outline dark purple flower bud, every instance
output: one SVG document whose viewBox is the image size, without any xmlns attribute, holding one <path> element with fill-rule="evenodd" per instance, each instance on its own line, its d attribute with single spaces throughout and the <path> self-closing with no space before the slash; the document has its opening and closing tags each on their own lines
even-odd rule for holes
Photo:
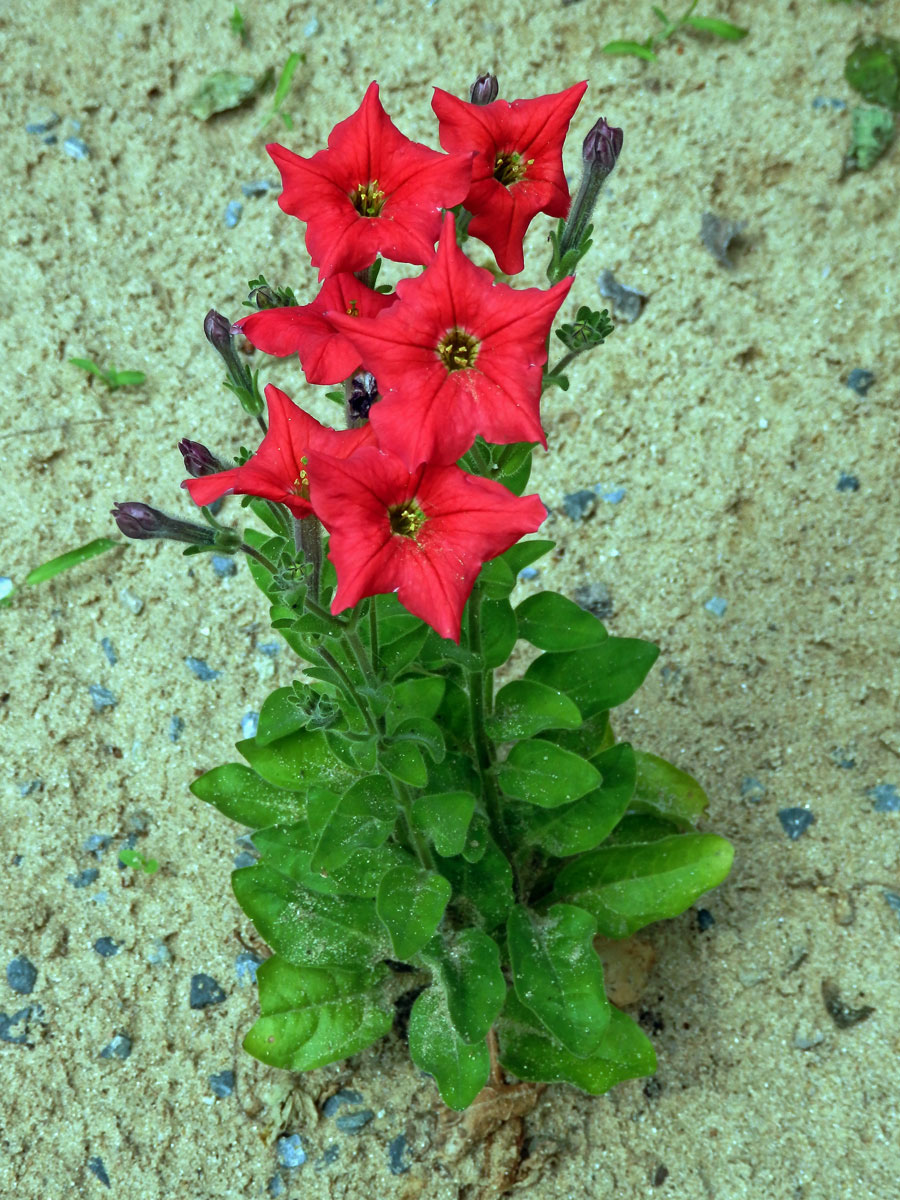
<svg viewBox="0 0 900 1200">
<path fill-rule="evenodd" d="M 587 135 L 583 144 L 583 158 L 586 163 L 599 165 L 609 174 L 615 166 L 623 144 L 623 130 L 609 126 L 604 118 L 600 118 Z"/>
<path fill-rule="evenodd" d="M 370 408 L 378 399 L 377 381 L 372 373 L 367 371 L 359 371 L 345 385 L 345 389 L 348 424 L 352 427 L 358 427 L 368 419 Z"/>
<path fill-rule="evenodd" d="M 497 99 L 499 92 L 499 85 L 497 77 L 492 74 L 486 74 L 478 77 L 470 89 L 470 103 L 480 106 L 488 105 Z"/>
<path fill-rule="evenodd" d="M 219 353 L 225 356 L 231 354 L 232 325 L 224 316 L 212 308 L 207 314 L 204 320 L 204 333 L 207 339 Z"/>
<path fill-rule="evenodd" d="M 216 474 L 228 468 L 206 447 L 199 442 L 184 438 L 178 444 L 178 448 L 183 458 L 185 468 L 190 475 L 195 478 Z"/>
<path fill-rule="evenodd" d="M 141 502 L 117 502 L 111 512 L 121 533 L 127 537 L 138 540 L 161 538 L 199 545 L 213 545 L 217 533 L 211 528 L 174 518 Z"/>
</svg>

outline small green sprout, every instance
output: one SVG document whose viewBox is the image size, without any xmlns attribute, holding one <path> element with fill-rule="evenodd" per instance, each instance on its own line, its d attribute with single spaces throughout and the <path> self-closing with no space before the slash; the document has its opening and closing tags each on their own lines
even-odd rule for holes
<svg viewBox="0 0 900 1200">
<path fill-rule="evenodd" d="M 659 6 L 653 6 L 652 11 L 661 23 L 662 28 L 642 42 L 623 40 L 616 40 L 608 43 L 602 47 L 601 52 L 616 56 L 635 56 L 647 61 L 657 61 L 655 48 L 685 27 L 731 41 L 740 40 L 748 35 L 748 30 L 714 17 L 693 16 L 698 0 L 692 0 L 687 10 L 679 17 L 673 20 Z"/>
<path fill-rule="evenodd" d="M 895 112 L 900 111 L 900 40 L 885 36 L 878 36 L 867 42 L 858 39 L 845 62 L 845 77 L 852 87 L 871 103 L 878 104 Z"/>
<path fill-rule="evenodd" d="M 301 52 L 291 52 L 279 78 L 275 91 L 271 108 L 265 114 L 257 133 L 262 133 L 275 116 L 280 116 L 287 130 L 293 130 L 293 120 L 288 114 L 281 112 L 281 108 L 289 92 L 295 72 L 298 66 L 306 61 L 306 55 Z"/>
<path fill-rule="evenodd" d="M 29 572 L 24 581 L 25 585 L 35 585 L 45 582 L 64 571 L 76 566 L 121 544 L 118 540 L 101 536 L 82 546 L 66 552 L 40 565 Z M 12 599 L 17 590 L 8 579 L 4 577 L 3 592 L 0 596 L 0 607 L 11 607 Z"/>
<path fill-rule="evenodd" d="M 855 107 L 851 114 L 851 148 L 843 163 L 842 178 L 854 170 L 870 170 L 888 149 L 894 140 L 896 120 L 892 113 L 882 108 Z"/>
<path fill-rule="evenodd" d="M 245 20 L 242 14 L 236 5 L 229 21 L 230 27 L 234 35 L 238 37 L 243 44 L 246 44 L 248 37 L 248 33 Z"/>
<path fill-rule="evenodd" d="M 154 874 L 158 869 L 159 865 L 157 860 L 145 858 L 141 853 L 132 849 L 124 848 L 119 851 L 118 859 L 121 863 L 126 866 L 141 870 L 147 874 Z"/>
<path fill-rule="evenodd" d="M 69 363 L 97 376 L 105 382 L 110 391 L 114 391 L 123 386 L 133 386 L 141 384 L 146 380 L 145 372 L 135 371 L 120 371 L 112 367 L 104 371 L 93 360 L 78 358 L 69 358 Z"/>
</svg>

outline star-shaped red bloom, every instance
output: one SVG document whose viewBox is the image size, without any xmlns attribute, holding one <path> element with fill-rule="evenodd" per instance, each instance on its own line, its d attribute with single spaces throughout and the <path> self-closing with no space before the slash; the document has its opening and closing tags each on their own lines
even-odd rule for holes
<svg viewBox="0 0 900 1200">
<path fill-rule="evenodd" d="M 311 514 L 313 509 L 309 501 L 307 458 L 311 451 L 323 451 L 340 460 L 373 441 L 372 429 L 367 425 L 355 430 L 337 431 L 322 425 L 298 406 L 283 391 L 269 384 L 265 390 L 269 419 L 268 430 L 256 453 L 245 464 L 218 473 L 184 480 L 181 485 L 189 491 L 194 502 L 204 507 L 227 493 L 251 495 L 285 504 L 295 517 L 302 518 Z"/>
<path fill-rule="evenodd" d="M 331 384 L 341 382 L 350 376 L 360 364 L 359 352 L 349 339 L 338 332 L 328 316 L 334 312 L 352 316 L 373 317 L 395 302 L 396 296 L 382 294 L 364 285 L 351 273 L 344 272 L 327 278 L 313 303 L 263 310 L 240 319 L 236 324 L 254 346 L 273 356 L 298 354 L 307 380 L 311 384 Z"/>
<path fill-rule="evenodd" d="M 334 127 L 328 139 L 328 148 L 306 159 L 276 144 L 266 147 L 282 174 L 283 190 L 278 202 L 283 211 L 307 222 L 306 243 L 313 265 L 319 268 L 319 279 L 341 272 L 354 272 L 368 268 L 379 254 L 398 262 L 424 264 L 431 260 L 440 227 L 440 210 L 459 204 L 469 189 L 472 153 L 444 155 L 406 138 L 396 129 L 380 103 L 377 84 L 372 82 L 358 111 Z"/>
<path fill-rule="evenodd" d="M 424 464 L 411 473 L 397 456 L 366 446 L 343 461 L 317 452 L 310 455 L 310 494 L 314 510 L 330 534 L 329 557 L 336 569 L 338 584 L 331 611 L 337 614 L 367 596 L 395 592 L 403 605 L 445 637 L 458 642 L 462 612 L 483 563 L 508 549 L 525 534 L 537 530 L 547 513 L 537 494 L 519 498 L 499 483 L 466 474 L 457 467 Z"/>
<path fill-rule="evenodd" d="M 490 272 L 474 265 L 456 245 L 454 217 L 447 213 L 435 259 L 420 276 L 397 283 L 398 303 L 374 319 L 333 316 L 330 320 L 357 345 L 365 367 L 375 375 L 382 398 L 369 412 L 379 446 L 401 457 L 411 470 L 423 462 L 452 463 L 468 450 L 478 434 L 493 443 L 538 442 L 546 446 L 539 411 L 547 339 L 552 322 L 571 285 L 571 276 L 548 290 L 516 289 L 496 281 Z"/>
<path fill-rule="evenodd" d="M 473 216 L 467 231 L 491 247 L 501 270 L 510 275 L 523 270 L 523 237 L 533 217 L 540 211 L 554 217 L 566 217 L 571 202 L 563 170 L 562 151 L 569 123 L 588 85 L 584 81 L 560 93 L 510 102 L 496 100 L 486 105 L 473 105 L 437 88 L 431 104 L 439 121 L 441 145 L 448 151 L 476 150 L 471 186 L 463 204 Z"/>
</svg>

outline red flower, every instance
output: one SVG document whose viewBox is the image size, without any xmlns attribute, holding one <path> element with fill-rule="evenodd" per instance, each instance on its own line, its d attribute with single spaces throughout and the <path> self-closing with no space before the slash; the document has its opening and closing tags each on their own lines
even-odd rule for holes
<svg viewBox="0 0 900 1200">
<path fill-rule="evenodd" d="M 423 462 L 452 463 L 468 450 L 477 434 L 494 443 L 537 442 L 547 446 L 538 413 L 549 328 L 573 281 L 569 277 L 547 291 L 536 289 L 518 290 L 495 281 L 490 271 L 475 266 L 456 245 L 454 217 L 447 213 L 435 259 L 420 276 L 397 283 L 398 303 L 374 319 L 333 316 L 330 320 L 358 346 L 365 367 L 375 375 L 382 398 L 370 412 L 379 446 L 401 457 L 411 469 Z"/>
<path fill-rule="evenodd" d="M 330 534 L 329 557 L 336 569 L 338 584 L 331 611 L 337 614 L 366 596 L 394 592 L 405 607 L 445 637 L 458 642 L 463 609 L 483 563 L 508 549 L 525 534 L 536 531 L 547 515 L 538 495 L 517 498 L 500 483 L 468 475 L 455 466 L 422 465 L 411 473 L 397 456 L 366 446 L 343 461 L 318 452 L 310 455 L 310 493 L 314 510 Z"/>
<path fill-rule="evenodd" d="M 283 392 L 271 384 L 265 389 L 269 418 L 269 428 L 258 450 L 245 464 L 210 475 L 184 480 L 181 485 L 198 505 L 206 506 L 227 493 L 252 495 L 285 504 L 295 517 L 302 518 L 313 512 L 309 499 L 307 456 L 311 450 L 325 451 L 339 460 L 373 441 L 372 430 L 367 425 L 355 430 L 339 431 L 323 426 L 298 406 Z"/>
<path fill-rule="evenodd" d="M 282 174 L 283 191 L 278 203 L 283 211 L 307 222 L 306 243 L 313 265 L 319 268 L 319 279 L 341 272 L 353 272 L 368 268 L 379 254 L 394 261 L 424 264 L 431 260 L 440 227 L 440 210 L 460 203 L 469 188 L 472 153 L 445 155 L 407 139 L 394 126 L 378 99 L 378 85 L 372 82 L 358 111 L 334 127 L 328 139 L 328 147 L 309 158 L 301 157 L 277 144 L 266 147 Z"/>
<path fill-rule="evenodd" d="M 471 186 L 463 205 L 473 216 L 467 232 L 485 242 L 493 251 L 500 269 L 509 275 L 522 271 L 524 264 L 522 242 L 530 221 L 540 211 L 557 218 L 567 216 L 570 200 L 562 164 L 562 150 L 569 123 L 588 85 L 584 81 L 558 94 L 510 102 L 496 100 L 486 105 L 473 105 L 437 88 L 431 104 L 439 121 L 441 145 L 448 151 L 476 150 Z"/>
<path fill-rule="evenodd" d="M 373 317 L 395 302 L 396 296 L 382 294 L 362 284 L 352 273 L 343 272 L 327 278 L 313 303 L 263 310 L 240 319 L 236 324 L 253 345 L 270 355 L 279 356 L 298 354 L 307 380 L 311 384 L 331 384 L 341 382 L 350 376 L 360 364 L 359 352 L 347 337 L 339 333 L 328 317 L 333 311 L 351 316 Z"/>
</svg>

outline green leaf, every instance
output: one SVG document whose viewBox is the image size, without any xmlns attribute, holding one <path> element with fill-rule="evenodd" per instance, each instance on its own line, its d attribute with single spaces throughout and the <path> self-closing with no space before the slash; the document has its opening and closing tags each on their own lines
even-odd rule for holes
<svg viewBox="0 0 900 1200">
<path fill-rule="evenodd" d="M 577 799 L 601 783 L 600 772 L 587 760 L 548 741 L 540 739 L 530 739 L 516 743 L 498 772 L 498 780 L 502 789 L 508 796 L 547 808 L 554 808 Z"/>
<path fill-rule="evenodd" d="M 119 387 L 124 386 L 135 386 L 143 383 L 146 379 L 146 373 L 139 371 L 118 371 L 111 368 L 110 373 L 111 378 L 109 382 L 111 390 L 115 390 Z"/>
<path fill-rule="evenodd" d="M 426 787 L 428 780 L 428 772 L 421 750 L 414 741 L 392 743 L 384 746 L 379 751 L 378 759 L 379 767 L 403 783 L 415 788 Z"/>
<path fill-rule="evenodd" d="M 296 1071 L 311 1070 L 356 1054 L 390 1031 L 393 1019 L 393 1008 L 382 985 L 389 972 L 381 966 L 366 970 L 348 970 L 294 965 L 274 954 L 258 968 L 257 977 L 261 1015 L 246 1035 L 242 1046 L 254 1057 L 269 1065 Z"/>
<path fill-rule="evenodd" d="M 314 830 L 307 819 L 287 825 L 273 826 L 253 833 L 253 844 L 261 854 L 263 863 L 312 891 L 327 895 L 375 898 L 383 874 L 392 867 L 414 865 L 415 859 L 396 845 L 382 845 L 373 850 L 363 849 L 353 851 L 342 865 L 324 872 L 312 871 L 311 861 L 319 839 L 319 830 Z"/>
<path fill-rule="evenodd" d="M 867 42 L 858 41 L 854 46 L 845 63 L 845 78 L 868 102 L 881 105 L 895 112 L 900 110 L 900 40 L 880 35 Z"/>
<path fill-rule="evenodd" d="M 323 829 L 311 861 L 311 869 L 316 872 L 329 871 L 344 864 L 356 849 L 373 849 L 382 845 L 393 831 L 397 816 L 397 804 L 390 783 L 382 776 L 372 774 L 358 780 L 340 798 Z"/>
<path fill-rule="evenodd" d="M 477 583 L 484 598 L 505 600 L 512 591 L 516 583 L 516 579 L 508 565 L 501 556 L 483 564 L 478 577 Z"/>
<path fill-rule="evenodd" d="M 444 758 L 446 751 L 443 735 L 439 726 L 434 721 L 424 717 L 409 717 L 401 721 L 393 730 L 390 735 L 395 744 L 408 742 L 424 748 L 434 762 L 440 762 Z M 423 783 L 415 786 L 424 786 Z"/>
<path fill-rule="evenodd" d="M 260 710 L 255 740 L 260 746 L 265 746 L 302 728 L 308 723 L 308 714 L 303 711 L 298 703 L 296 692 L 292 686 L 275 689 L 266 697 Z"/>
<path fill-rule="evenodd" d="M 472 743 L 471 727 L 471 717 L 468 693 L 453 679 L 445 678 L 445 692 L 439 709 L 435 716 L 446 736 L 467 747 Z"/>
<path fill-rule="evenodd" d="M 25 584 L 37 584 L 47 581 L 64 571 L 91 559 L 123 543 L 115 539 L 100 537 L 78 548 L 66 552 L 31 570 L 25 578 Z"/>
<path fill-rule="evenodd" d="M 629 806 L 629 812 L 654 815 L 673 823 L 682 831 L 694 827 L 707 810 L 708 800 L 704 791 L 690 775 L 663 759 L 647 752 L 637 751 L 635 755 L 637 773 L 634 795 Z"/>
<path fill-rule="evenodd" d="M 656 1068 L 656 1057 L 651 1043 L 633 1020 L 617 1008 L 610 1006 L 610 1020 L 600 1045 L 589 1057 L 576 1057 L 535 1020 L 511 989 L 498 1028 L 501 1065 L 519 1079 L 537 1082 L 567 1082 L 592 1095 L 602 1094 L 624 1080 L 653 1074 Z"/>
<path fill-rule="evenodd" d="M 556 904 L 542 917 L 522 906 L 516 906 L 510 915 L 507 926 L 510 958 L 517 997 L 570 1052 L 580 1058 L 588 1057 L 598 1049 L 609 1024 L 611 1009 L 604 990 L 602 966 L 593 945 L 596 923 L 589 912 L 571 905 Z"/>
<path fill-rule="evenodd" d="M 544 539 L 527 539 L 519 542 L 500 556 L 507 564 L 516 578 L 520 571 L 555 548 L 555 542 Z"/>
<path fill-rule="evenodd" d="M 599 932 L 606 937 L 623 938 L 656 921 L 677 916 L 706 892 L 720 884 L 727 877 L 733 859 L 734 849 L 725 839 L 713 834 L 689 833 L 664 837 L 657 841 L 600 848 L 584 855 L 563 867 L 555 879 L 553 898 L 568 900 L 589 911 L 597 918 Z"/>
<path fill-rule="evenodd" d="M 272 76 L 270 70 L 258 78 L 228 70 L 220 70 L 209 75 L 192 94 L 187 103 L 187 111 L 200 120 L 207 120 L 215 114 L 238 107 L 266 85 Z"/>
<path fill-rule="evenodd" d="M 192 793 L 205 802 L 211 804 L 227 817 L 251 828 L 259 828 L 282 822 L 294 820 L 305 811 L 304 799 L 296 792 L 276 787 L 265 781 L 249 767 L 238 763 L 222 764 L 202 775 L 189 786 Z"/>
<path fill-rule="evenodd" d="M 682 19 L 681 23 L 699 31 L 710 33 L 721 38 L 732 41 L 740 40 L 747 36 L 748 30 L 717 18 L 698 16 L 689 16 Z"/>
<path fill-rule="evenodd" d="M 106 381 L 106 373 L 95 363 L 92 360 L 80 358 L 68 358 L 69 365 L 74 365 Z"/>
<path fill-rule="evenodd" d="M 234 871 L 231 876 L 234 892 L 240 906 L 253 921 L 263 938 L 289 962 L 302 966 L 337 966 L 346 968 L 349 963 L 362 964 L 386 958 L 390 952 L 389 940 L 370 900 L 313 893 L 262 863 Z"/>
<path fill-rule="evenodd" d="M 544 732 L 540 736 L 590 760 L 616 743 L 610 724 L 608 711 L 602 711 L 581 722 L 580 726 L 573 730 L 556 729 Z"/>
<path fill-rule="evenodd" d="M 400 866 L 389 869 L 382 878 L 376 900 L 376 912 L 390 934 L 394 958 L 406 963 L 430 941 L 441 920 L 452 893 L 450 882 L 443 876 L 421 868 Z"/>
<path fill-rule="evenodd" d="M 293 125 L 291 118 L 285 114 L 281 114 L 280 110 L 289 92 L 296 69 L 302 63 L 306 61 L 306 55 L 301 52 L 292 52 L 289 56 L 279 78 L 270 110 L 265 114 L 257 132 L 261 133 L 276 115 L 281 115 L 285 126 L 289 131 Z"/>
<path fill-rule="evenodd" d="M 475 861 L 462 857 L 440 858 L 437 869 L 451 881 L 454 894 L 453 905 L 466 919 L 490 931 L 504 922 L 514 902 L 512 885 L 513 879 L 509 861 L 489 836 L 484 835 L 486 844 L 484 852 Z"/>
<path fill-rule="evenodd" d="M 603 776 L 600 786 L 568 805 L 552 809 L 530 808 L 521 815 L 525 825 L 524 842 L 537 844 L 554 857 L 566 857 L 592 850 L 602 842 L 617 825 L 629 806 L 635 787 L 635 755 L 629 743 L 618 743 L 591 761 Z"/>
<path fill-rule="evenodd" d="M 481 783 L 476 766 L 470 754 L 448 753 L 442 763 L 438 764 L 433 763 L 429 764 L 427 787 L 429 794 L 462 791 L 468 791 L 479 795 L 481 788 Z"/>
<path fill-rule="evenodd" d="M 601 622 L 593 615 L 559 593 L 547 591 L 542 591 L 527 597 L 516 609 L 519 636 L 542 650 L 553 651 L 574 651 L 594 646 L 608 639 L 609 635 Z"/>
<path fill-rule="evenodd" d="M 445 994 L 450 1018 L 457 1033 L 464 1042 L 473 1043 L 485 1038 L 503 1006 L 507 987 L 500 965 L 500 952 L 497 943 L 481 929 L 465 928 L 444 936 L 437 934 L 422 952 L 422 958 L 436 970 Z"/>
<path fill-rule="evenodd" d="M 871 169 L 893 142 L 896 129 L 896 118 L 889 112 L 882 108 L 872 108 L 854 107 L 851 113 L 851 148 L 845 163 L 845 170 L 852 168 L 863 170 Z"/>
<path fill-rule="evenodd" d="M 481 658 L 483 665 L 490 670 L 505 664 L 516 642 L 518 634 L 515 614 L 508 600 L 483 600 L 481 606 Z"/>
<path fill-rule="evenodd" d="M 350 780 L 349 769 L 334 756 L 322 731 L 302 729 L 263 746 L 254 738 L 238 741 L 236 748 L 266 781 L 277 786 L 300 791 L 314 783 L 342 790 Z"/>
<path fill-rule="evenodd" d="M 639 639 L 610 637 L 596 645 L 579 651 L 543 653 L 527 669 L 525 677 L 567 693 L 575 702 L 585 718 L 615 707 L 627 700 L 640 686 L 658 656 L 659 647 Z"/>
<path fill-rule="evenodd" d="M 408 677 L 395 684 L 388 714 L 388 733 L 393 732 L 397 724 L 408 716 L 433 718 L 440 708 L 446 686 L 446 680 L 440 676 L 430 675 Z"/>
<path fill-rule="evenodd" d="M 393 639 L 379 644 L 378 662 L 384 674 L 389 678 L 393 678 L 407 667 L 417 656 L 427 638 L 429 629 L 423 622 L 417 622 L 415 626 Z"/>
<path fill-rule="evenodd" d="M 616 40 L 606 43 L 599 52 L 615 56 L 634 56 L 649 61 L 657 62 L 657 56 L 643 44 L 627 40 Z"/>
<path fill-rule="evenodd" d="M 442 1099 L 447 1106 L 458 1111 L 469 1106 L 487 1082 L 490 1071 L 490 1055 L 485 1041 L 470 1046 L 460 1038 L 452 1024 L 443 990 L 435 983 L 417 997 L 410 1014 L 408 1037 L 410 1056 L 419 1069 L 434 1077 Z"/>
<path fill-rule="evenodd" d="M 461 854 L 466 844 L 468 830 L 475 810 L 475 796 L 466 790 L 419 796 L 414 802 L 412 809 L 412 823 L 417 830 L 427 836 L 440 856 L 449 857 Z"/>
<path fill-rule="evenodd" d="M 548 728 L 577 729 L 582 723 L 580 711 L 571 699 L 554 689 L 530 680 L 522 679 L 511 681 L 499 690 L 495 698 L 493 715 L 486 720 L 487 735 L 500 742 L 529 737 Z"/>
</svg>

